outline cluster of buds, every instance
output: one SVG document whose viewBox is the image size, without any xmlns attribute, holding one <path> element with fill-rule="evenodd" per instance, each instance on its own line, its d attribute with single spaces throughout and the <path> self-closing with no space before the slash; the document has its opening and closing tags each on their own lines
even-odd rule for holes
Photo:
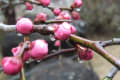
<svg viewBox="0 0 120 80">
<path fill-rule="evenodd" d="M 9 75 L 14 75 L 20 72 L 23 66 L 23 62 L 25 62 L 29 60 L 31 58 L 35 60 L 40 60 L 44 59 L 44 58 L 48 53 L 48 44 L 45 40 L 41 39 L 37 39 L 39 40 L 35 40 L 29 43 L 29 46 L 23 51 L 23 55 L 21 56 L 19 55 L 23 46 L 23 43 L 16 47 L 11 50 L 13 54 L 13 56 L 11 57 L 6 57 L 2 59 L 2 66 L 5 73 Z M 60 40 L 67 40 L 70 36 L 71 34 L 75 34 L 76 30 L 74 26 L 69 23 L 65 22 L 64 22 L 60 24 L 54 24 L 50 25 L 54 28 L 54 36 L 56 40 L 55 44 L 53 44 L 57 47 L 61 46 L 61 44 Z M 20 33 L 24 35 L 27 35 L 33 32 L 34 32 L 34 26 L 32 20 L 31 20 L 28 18 L 21 18 L 17 21 L 16 26 L 16 30 Z M 53 13 L 55 14 L 56 18 L 56 20 L 70 20 L 71 18 L 70 14 L 65 11 L 63 11 L 59 8 L 55 8 L 54 10 L 53 8 Z M 83 48 L 79 49 L 81 50 L 78 49 L 79 55 L 80 60 L 88 60 L 92 59 L 93 55 L 93 53 L 91 49 Z M 47 19 L 47 15 L 44 13 L 38 13 L 36 17 L 35 22 L 46 22 Z M 71 7 L 72 8 L 77 8 L 81 7 L 82 4 L 82 0 L 74 0 L 74 2 Z M 80 19 L 80 16 L 78 12 L 72 10 L 71 12 L 72 16 L 73 19 L 78 20 Z M 48 6 L 50 4 L 50 0 L 35 0 L 41 3 L 40 4 L 44 6 Z M 28 2 L 25 2 L 25 3 L 27 10 L 32 10 L 33 8 L 32 3 Z"/>
<path fill-rule="evenodd" d="M 57 15 L 56 19 L 59 20 L 65 19 L 70 20 L 71 18 L 71 17 L 67 12 L 63 11 L 59 8 L 53 8 L 53 12 L 56 17 Z M 75 20 L 79 20 L 80 18 L 80 14 L 78 12 L 74 11 L 73 12 L 74 8 L 80 8 L 81 7 L 83 3 L 82 4 L 82 0 L 74 0 L 74 2 L 71 7 L 72 9 L 71 14 L 73 19 Z M 41 13 L 37 15 L 36 18 L 37 19 L 41 21 L 45 21 L 46 20 L 45 16 L 46 18 L 46 14 L 42 13 Z M 44 6 L 48 6 L 50 4 L 50 0 L 35 0 L 41 3 L 40 4 Z M 33 7 L 32 3 L 28 2 L 25 2 L 26 8 L 28 10 L 32 10 L 33 8 Z M 42 19 L 41 20 L 41 18 L 42 18 Z"/>
<path fill-rule="evenodd" d="M 44 58 L 48 53 L 48 45 L 46 41 L 41 39 L 37 39 L 39 40 L 35 40 L 30 43 L 28 48 L 24 50 L 22 58 L 19 56 L 20 51 L 22 47 L 21 43 L 18 47 L 14 48 L 11 49 L 13 50 L 11 50 L 14 56 L 12 57 L 4 57 L 2 60 L 2 66 L 4 70 L 5 73 L 9 75 L 14 75 L 20 72 L 23 66 L 22 67 L 23 63 L 23 62 L 27 61 L 31 58 L 35 60 L 40 60 Z"/>
</svg>

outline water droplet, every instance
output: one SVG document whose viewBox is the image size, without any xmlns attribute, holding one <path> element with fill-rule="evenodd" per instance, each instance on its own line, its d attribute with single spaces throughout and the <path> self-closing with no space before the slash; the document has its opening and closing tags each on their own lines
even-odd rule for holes
<svg viewBox="0 0 120 80">
<path fill-rule="evenodd" d="M 38 63 L 42 61 L 41 60 L 37 60 Z"/>
<path fill-rule="evenodd" d="M 55 41 L 54 35 L 51 35 L 49 36 L 51 41 Z"/>
</svg>

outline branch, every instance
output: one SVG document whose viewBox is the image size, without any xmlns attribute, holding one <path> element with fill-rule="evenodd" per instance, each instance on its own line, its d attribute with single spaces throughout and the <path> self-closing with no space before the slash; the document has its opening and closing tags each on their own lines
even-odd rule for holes
<svg viewBox="0 0 120 80">
<path fill-rule="evenodd" d="M 39 5 L 49 9 L 52 10 L 54 9 L 54 7 L 46 6 L 44 6 L 40 3 L 36 1 L 32 1 L 28 0 L 27 2 L 31 3 L 32 4 Z M 73 9 L 71 8 L 59 8 L 62 10 L 67 10 L 71 11 Z"/>
<path fill-rule="evenodd" d="M 112 40 L 104 41 L 100 43 L 102 45 L 100 46 L 106 47 L 112 45 L 116 45 L 120 44 L 120 38 L 113 38 Z"/>
<path fill-rule="evenodd" d="M 26 80 L 25 71 L 24 72 L 24 67 L 23 67 L 20 73 L 20 80 Z"/>
<path fill-rule="evenodd" d="M 112 68 L 108 75 L 102 80 L 112 80 L 113 78 L 119 70 L 119 69 L 115 67 L 113 68 Z"/>
<path fill-rule="evenodd" d="M 22 57 L 25 49 L 29 47 L 28 46 L 30 42 L 28 41 L 24 42 L 24 43 L 18 55 L 16 55 Z"/>
<path fill-rule="evenodd" d="M 73 41 L 75 43 L 79 43 L 79 44 L 84 46 L 87 47 L 91 48 L 92 49 L 97 52 L 97 53 L 103 57 L 108 61 L 119 69 L 120 69 L 120 64 L 119 60 L 107 52 L 103 47 L 102 45 L 101 47 L 101 42 L 99 41 L 93 41 L 80 37 L 75 35 L 71 35 L 70 37 L 70 41 Z"/>
<path fill-rule="evenodd" d="M 0 23 L 0 30 L 7 31 L 15 31 L 16 29 L 16 25 L 9 25 L 2 23 Z M 46 24 L 57 23 L 68 22 L 72 22 L 72 20 L 46 20 L 48 21 L 42 23 Z M 37 26 L 41 27 L 41 29 L 44 28 L 42 27 L 46 25 L 44 25 L 35 25 L 35 30 Z M 39 21 L 34 21 L 34 23 L 39 23 Z M 47 24 L 46 27 L 47 26 L 48 26 Z"/>
<path fill-rule="evenodd" d="M 34 20 L 35 25 L 36 24 L 39 23 L 46 24 L 59 23 L 67 22 L 70 23 L 73 21 L 71 20 L 48 20 L 44 22 L 39 22 L 39 20 L 35 19 L 37 20 Z"/>
<path fill-rule="evenodd" d="M 118 68 L 114 67 L 110 70 L 109 74 L 102 80 L 112 80 L 119 70 Z"/>
<path fill-rule="evenodd" d="M 76 51 L 76 48 L 70 48 L 68 49 L 63 49 L 56 51 L 58 52 L 52 53 L 51 53 L 42 59 L 42 61 L 44 61 L 51 58 L 52 57 L 56 56 L 66 53 L 70 54 L 67 52 L 71 52 Z"/>
<path fill-rule="evenodd" d="M 4 31 L 15 31 L 16 29 L 16 25 L 9 25 L 1 23 L 0 24 L 0 29 Z"/>
</svg>

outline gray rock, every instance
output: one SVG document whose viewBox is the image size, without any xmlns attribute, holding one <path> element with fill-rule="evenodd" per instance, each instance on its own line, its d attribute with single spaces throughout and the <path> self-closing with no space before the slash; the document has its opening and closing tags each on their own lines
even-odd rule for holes
<svg viewBox="0 0 120 80">
<path fill-rule="evenodd" d="M 98 76 L 96 74 L 93 70 L 91 66 L 89 69 L 82 63 L 73 62 L 70 58 L 66 58 L 62 60 L 62 64 L 63 63 L 61 67 L 59 65 L 59 61 L 56 59 L 52 59 L 48 61 L 42 62 L 40 62 L 42 63 L 33 68 L 28 72 L 27 72 L 26 76 L 27 74 L 27 80 L 99 80 Z M 17 76 L 10 79 L 11 80 L 20 80 L 16 78 L 19 78 L 19 76 Z"/>
</svg>

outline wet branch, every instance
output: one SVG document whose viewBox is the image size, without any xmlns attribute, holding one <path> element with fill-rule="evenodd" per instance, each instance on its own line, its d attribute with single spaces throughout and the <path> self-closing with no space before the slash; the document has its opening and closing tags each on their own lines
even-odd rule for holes
<svg viewBox="0 0 120 80">
<path fill-rule="evenodd" d="M 56 7 L 44 6 L 40 3 L 36 1 L 32 1 L 28 0 L 26 1 L 29 2 L 32 4 L 38 5 L 42 6 L 51 10 L 52 10 Z M 71 8 L 59 8 L 62 10 L 67 10 L 71 11 L 73 9 Z"/>
<path fill-rule="evenodd" d="M 120 64 L 119 60 L 115 57 L 113 56 L 104 49 L 102 45 L 103 43 L 99 41 L 94 41 L 83 38 L 75 35 L 71 35 L 70 37 L 70 41 L 74 41 L 72 42 L 77 43 L 86 47 L 93 49 L 95 51 L 104 58 L 108 61 L 119 69 L 120 69 Z M 114 40 L 114 43 L 115 43 L 119 42 L 119 40 L 118 38 L 115 42 Z M 113 42 L 109 42 L 111 43 L 106 43 L 106 45 L 112 43 L 113 43 Z M 101 43 L 102 43 L 102 44 L 101 45 Z"/>
</svg>

